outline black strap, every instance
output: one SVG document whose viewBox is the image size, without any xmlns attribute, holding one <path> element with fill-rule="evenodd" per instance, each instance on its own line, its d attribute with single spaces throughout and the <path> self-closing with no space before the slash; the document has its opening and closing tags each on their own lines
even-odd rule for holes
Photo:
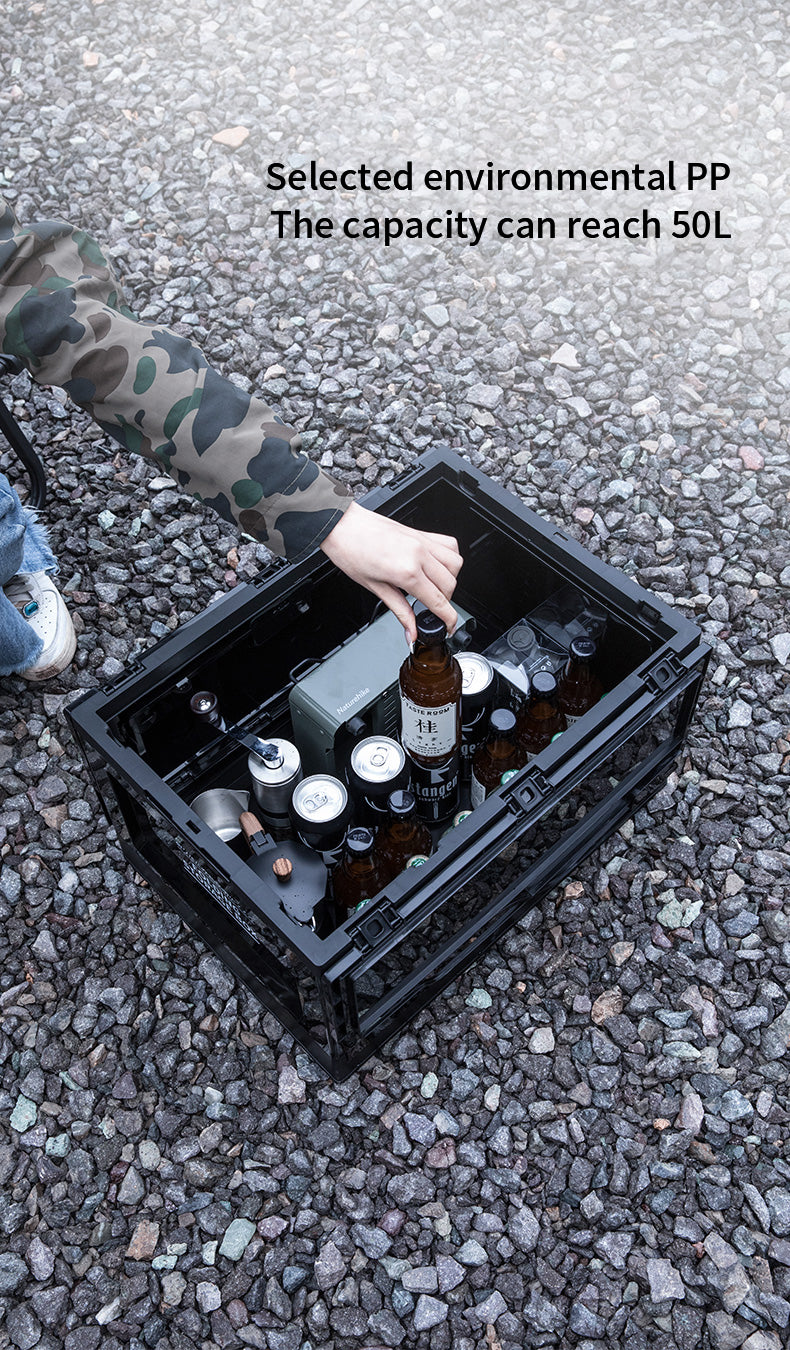
<svg viewBox="0 0 790 1350">
<path fill-rule="evenodd" d="M 35 508 L 41 508 L 45 505 L 47 488 L 44 468 L 41 461 L 15 418 L 0 397 L 0 429 L 27 472 L 31 485 L 29 505 Z M 12 375 L 20 372 L 25 367 L 19 358 L 0 354 L 0 374 Z"/>
</svg>

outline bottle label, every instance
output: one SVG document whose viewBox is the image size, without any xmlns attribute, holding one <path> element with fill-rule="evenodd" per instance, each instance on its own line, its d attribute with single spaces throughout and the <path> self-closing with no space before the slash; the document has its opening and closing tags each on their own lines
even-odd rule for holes
<svg viewBox="0 0 790 1350">
<path fill-rule="evenodd" d="M 580 720 L 580 715 L 575 716 L 571 715 L 566 712 L 565 714 L 567 726 L 569 728 L 574 725 Z"/>
<path fill-rule="evenodd" d="M 402 724 L 401 740 L 404 747 L 411 753 L 428 757 L 439 757 L 449 755 L 456 746 L 458 709 L 454 702 L 428 708 L 417 704 L 403 694 L 401 698 Z"/>
<path fill-rule="evenodd" d="M 451 797 L 457 796 L 458 786 L 458 776 L 456 772 L 450 777 L 432 782 L 413 780 L 412 785 L 412 790 L 418 802 L 423 805 L 433 802 L 442 803 Z"/>
<path fill-rule="evenodd" d="M 483 803 L 486 797 L 486 791 L 484 786 L 477 778 L 473 771 L 471 779 L 470 792 L 470 796 L 473 809 L 477 807 Z"/>
</svg>

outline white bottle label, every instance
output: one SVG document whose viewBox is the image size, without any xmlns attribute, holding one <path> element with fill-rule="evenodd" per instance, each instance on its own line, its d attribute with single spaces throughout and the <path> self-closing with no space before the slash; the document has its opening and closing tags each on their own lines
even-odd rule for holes
<svg viewBox="0 0 790 1350">
<path fill-rule="evenodd" d="M 401 737 L 403 747 L 413 754 L 437 758 L 451 753 L 455 747 L 457 731 L 458 708 L 454 702 L 436 707 L 420 706 L 404 695 L 401 695 L 402 728 Z"/>
<path fill-rule="evenodd" d="M 471 804 L 473 809 L 477 807 L 483 803 L 486 797 L 486 791 L 484 786 L 477 778 L 473 771 L 471 776 L 470 793 Z"/>
<path fill-rule="evenodd" d="M 567 729 L 574 725 L 580 720 L 580 716 L 573 716 L 566 713 L 565 716 L 566 717 Z"/>
</svg>

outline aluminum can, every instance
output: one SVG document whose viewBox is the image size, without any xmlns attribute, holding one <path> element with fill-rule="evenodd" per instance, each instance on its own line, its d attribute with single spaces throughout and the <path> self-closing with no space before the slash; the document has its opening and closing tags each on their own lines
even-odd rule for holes
<svg viewBox="0 0 790 1350">
<path fill-rule="evenodd" d="M 302 776 L 301 758 L 296 747 L 292 742 L 279 738 L 269 738 L 269 743 L 276 748 L 277 754 L 273 759 L 264 759 L 252 752 L 248 758 L 248 770 L 250 774 L 253 792 L 261 814 L 265 821 L 277 827 L 287 827 L 289 823 L 289 806 L 294 788 Z"/>
<path fill-rule="evenodd" d="M 486 657 L 478 653 L 466 652 L 459 654 L 456 658 L 461 668 L 463 681 L 461 707 L 462 733 L 460 750 L 462 779 L 468 780 L 471 773 L 471 763 L 478 745 L 486 736 L 489 710 L 492 705 L 496 679 L 494 669 Z"/>
<path fill-rule="evenodd" d="M 340 851 L 351 816 L 351 804 L 347 788 L 339 779 L 327 774 L 318 774 L 302 779 L 294 789 L 290 805 L 290 817 L 297 837 L 306 845 L 322 853 L 325 859 L 330 859 Z"/>
<path fill-rule="evenodd" d="M 353 793 L 360 801 L 361 813 L 369 824 L 377 825 L 384 822 L 387 817 L 387 801 L 391 792 L 409 787 L 410 773 L 406 754 L 402 746 L 392 738 L 384 736 L 370 736 L 358 742 L 352 750 L 347 772 L 348 783 Z"/>
<path fill-rule="evenodd" d="M 481 654 L 472 652 L 459 653 L 456 659 L 461 667 L 463 681 L 462 688 L 462 709 L 463 721 L 467 720 L 467 713 L 487 703 L 493 695 L 494 687 L 494 669 L 486 657 Z"/>
</svg>

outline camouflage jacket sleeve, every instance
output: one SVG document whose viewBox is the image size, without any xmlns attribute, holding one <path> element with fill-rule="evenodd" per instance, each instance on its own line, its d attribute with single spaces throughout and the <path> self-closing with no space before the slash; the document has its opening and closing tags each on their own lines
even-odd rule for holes
<svg viewBox="0 0 790 1350">
<path fill-rule="evenodd" d="M 280 421 L 268 406 L 219 375 L 193 343 L 165 328 L 139 322 L 124 303 L 119 284 L 96 242 L 85 232 L 56 220 L 22 226 L 9 206 L 0 197 L 0 351 L 21 358 L 38 383 L 63 387 L 121 446 L 151 458 L 174 477 L 183 488 L 279 554 L 293 559 L 323 541 L 352 500 L 347 489 L 322 472 L 301 450 L 300 433 Z"/>
</svg>

